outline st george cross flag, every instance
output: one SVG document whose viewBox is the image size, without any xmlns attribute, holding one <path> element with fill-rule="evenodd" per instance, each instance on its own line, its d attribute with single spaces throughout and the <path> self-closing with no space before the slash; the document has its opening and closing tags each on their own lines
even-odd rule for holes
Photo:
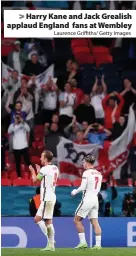
<svg viewBox="0 0 136 256">
<path fill-rule="evenodd" d="M 76 179 L 82 176 L 83 169 L 82 166 L 82 162 L 83 158 L 86 154 L 90 153 L 94 156 L 96 160 L 95 164 L 95 168 L 100 171 L 103 175 L 103 177 L 108 177 L 112 171 L 115 179 L 119 179 L 120 177 L 121 167 L 126 163 L 129 153 L 129 148 L 133 138 L 135 131 L 135 116 L 132 107 L 130 107 L 127 126 L 122 135 L 114 141 L 109 143 L 105 144 L 104 148 L 100 148 L 100 146 L 95 144 L 80 145 L 76 144 L 71 141 L 64 138 L 61 138 L 59 143 L 57 147 L 57 153 L 60 171 L 61 177 L 64 178 L 68 178 L 72 180 Z"/>
</svg>

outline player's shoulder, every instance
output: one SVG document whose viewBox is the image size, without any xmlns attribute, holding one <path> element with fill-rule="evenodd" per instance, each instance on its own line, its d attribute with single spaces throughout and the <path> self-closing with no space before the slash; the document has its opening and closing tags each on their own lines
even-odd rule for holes
<svg viewBox="0 0 136 256">
<path fill-rule="evenodd" d="M 41 167 L 40 172 L 41 173 L 45 173 L 47 169 L 46 166 L 42 166 L 44 167 Z"/>
<path fill-rule="evenodd" d="M 53 164 L 54 165 L 51 165 L 52 170 L 54 171 L 58 171 L 59 170 L 57 166 Z"/>
</svg>

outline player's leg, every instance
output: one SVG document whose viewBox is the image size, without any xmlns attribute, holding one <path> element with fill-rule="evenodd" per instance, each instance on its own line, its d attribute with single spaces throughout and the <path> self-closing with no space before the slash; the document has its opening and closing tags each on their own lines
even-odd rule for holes
<svg viewBox="0 0 136 256">
<path fill-rule="evenodd" d="M 46 202 L 46 205 L 44 214 L 43 218 L 45 219 L 45 223 L 47 228 L 48 244 L 48 245 L 45 249 L 45 250 L 54 251 L 55 249 L 55 232 L 52 220 L 53 219 L 53 215 L 54 209 L 55 201 L 50 201 Z"/>
<path fill-rule="evenodd" d="M 77 232 L 78 230 L 79 240 L 80 242 L 78 246 L 73 249 L 78 249 L 87 248 L 87 243 L 85 237 L 85 232 L 84 227 L 82 223 L 82 219 L 86 217 L 88 213 L 88 210 L 85 203 L 81 202 L 75 213 L 74 222 L 76 226 Z"/>
<path fill-rule="evenodd" d="M 34 219 L 35 223 L 39 226 L 42 232 L 46 237 L 47 239 L 47 243 L 48 241 L 47 232 L 47 228 L 44 221 L 43 222 L 43 217 L 46 205 L 46 202 L 41 202 L 40 206 L 39 207 L 36 215 Z"/>
<path fill-rule="evenodd" d="M 95 235 L 95 239 L 96 243 L 94 247 L 94 248 L 99 249 L 101 248 L 101 227 L 100 226 L 97 218 L 92 218 L 91 221 L 94 231 Z"/>
<path fill-rule="evenodd" d="M 88 215 L 88 219 L 89 218 L 94 230 L 96 243 L 94 247 L 92 248 L 100 249 L 101 247 L 101 228 L 98 221 L 98 212 L 99 206 L 98 201 L 95 203 L 94 204 Z"/>
</svg>

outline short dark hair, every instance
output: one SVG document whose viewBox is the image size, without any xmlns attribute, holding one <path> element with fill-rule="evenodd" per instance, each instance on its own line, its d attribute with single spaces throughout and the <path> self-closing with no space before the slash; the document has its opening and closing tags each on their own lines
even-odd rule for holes
<svg viewBox="0 0 136 256">
<path fill-rule="evenodd" d="M 94 164 L 95 160 L 94 156 L 93 156 L 90 154 L 89 154 L 85 156 L 84 159 L 85 161 L 91 164 Z"/>
<path fill-rule="evenodd" d="M 44 152 L 43 150 L 44 158 L 45 158 L 49 161 L 47 162 L 51 162 L 53 158 L 53 153 L 50 151 L 49 150 L 45 150 Z"/>
</svg>

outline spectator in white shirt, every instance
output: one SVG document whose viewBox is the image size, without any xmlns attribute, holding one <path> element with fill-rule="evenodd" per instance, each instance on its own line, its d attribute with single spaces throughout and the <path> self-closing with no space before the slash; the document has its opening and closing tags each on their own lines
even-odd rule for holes
<svg viewBox="0 0 136 256">
<path fill-rule="evenodd" d="M 95 82 L 93 86 L 92 90 L 91 105 L 94 107 L 96 120 L 97 123 L 104 124 L 104 112 L 102 104 L 102 101 L 105 96 L 107 93 L 107 88 L 106 84 L 104 80 L 104 75 L 102 75 L 101 81 L 101 85 L 98 84 L 98 79 L 96 76 L 95 81 Z"/>
<path fill-rule="evenodd" d="M 8 56 L 8 62 L 7 62 L 10 67 L 16 70 L 20 73 L 21 73 L 24 67 L 27 60 L 27 55 L 25 51 L 21 49 L 20 45 L 20 41 L 15 41 L 15 50 L 11 52 Z"/>
<path fill-rule="evenodd" d="M 30 128 L 30 145 L 33 139 L 33 134 L 34 120 L 34 116 L 35 102 L 34 95 L 30 94 L 27 88 L 27 83 L 26 79 L 23 78 L 22 81 L 21 88 L 15 93 L 14 98 L 14 104 L 16 101 L 20 101 L 22 104 L 22 112 L 23 110 L 26 114 L 26 121 Z"/>
<path fill-rule="evenodd" d="M 20 179 L 21 175 L 20 169 L 21 161 L 21 157 L 23 156 L 25 162 L 28 167 L 30 164 L 29 158 L 28 145 L 28 137 L 30 130 L 30 129 L 27 123 L 25 123 L 21 116 L 22 115 L 16 115 L 15 118 L 15 123 L 11 124 L 8 129 L 8 133 L 13 136 L 13 150 L 16 164 L 16 168 L 17 174 Z"/>
<path fill-rule="evenodd" d="M 49 79 L 45 86 L 43 88 L 41 94 L 42 107 L 41 116 L 42 122 L 43 124 L 48 123 L 50 123 L 53 115 L 54 113 L 55 115 L 57 107 L 58 93 L 58 88 L 56 84 L 53 81 L 51 77 L 49 77 Z"/>
<path fill-rule="evenodd" d="M 59 99 L 60 107 L 59 113 L 60 117 L 60 130 L 63 131 L 66 126 L 71 123 L 73 115 L 73 111 L 76 103 L 76 97 L 75 93 L 72 92 L 72 86 L 70 82 L 69 82 L 65 84 L 64 92 L 60 93 Z"/>
</svg>

